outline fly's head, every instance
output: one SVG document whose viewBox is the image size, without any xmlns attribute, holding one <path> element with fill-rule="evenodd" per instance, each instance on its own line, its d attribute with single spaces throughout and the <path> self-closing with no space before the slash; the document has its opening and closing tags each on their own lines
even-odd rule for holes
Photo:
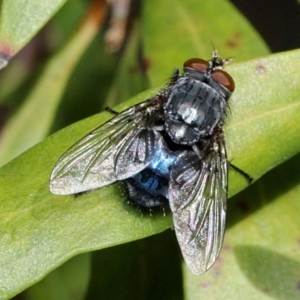
<svg viewBox="0 0 300 300">
<path fill-rule="evenodd" d="M 232 62 L 232 58 L 222 59 L 216 50 L 213 51 L 212 60 L 208 61 L 198 58 L 194 58 L 187 60 L 184 64 L 184 72 L 187 77 L 198 80 L 207 84 L 214 89 L 227 101 L 235 88 L 235 83 L 231 76 L 224 70 L 223 66 Z"/>
</svg>

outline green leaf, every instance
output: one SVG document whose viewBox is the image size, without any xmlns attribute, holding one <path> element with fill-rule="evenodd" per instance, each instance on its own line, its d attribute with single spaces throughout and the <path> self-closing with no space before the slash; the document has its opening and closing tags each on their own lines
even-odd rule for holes
<svg viewBox="0 0 300 300">
<path fill-rule="evenodd" d="M 117 68 L 114 81 L 111 86 L 105 102 L 107 104 L 111 107 L 116 105 L 126 100 L 147 88 L 146 80 L 141 68 L 138 55 L 140 54 L 140 40 L 139 23 L 137 22 L 133 25 L 123 52 Z"/>
<path fill-rule="evenodd" d="M 86 291 L 90 280 L 91 262 L 91 253 L 86 253 L 77 256 L 71 259 L 59 268 L 53 271 L 41 281 L 30 288 L 26 290 L 26 295 L 21 295 L 27 300 L 34 300 L 45 299 L 45 295 L 47 295 L 47 300 L 64 300 L 83 299 L 83 291 Z"/>
<path fill-rule="evenodd" d="M 0 249 L 1 281 L 0 297 L 7 298 L 19 292 L 39 280 L 49 272 L 71 257 L 79 253 L 107 247 L 139 239 L 163 231 L 171 226 L 171 216 L 142 217 L 136 210 L 129 207 L 125 202 L 124 187 L 118 183 L 77 197 L 72 196 L 55 196 L 50 193 L 48 183 L 51 171 L 58 158 L 76 141 L 100 124 L 112 117 L 109 113 L 105 112 L 77 123 L 59 132 L 17 158 L 0 169 L 0 209 L 2 213 L 0 221 Z M 295 62 L 299 60 L 300 54 L 298 50 L 238 64 L 232 64 L 228 70 L 236 80 L 237 89 L 231 100 L 232 107 L 226 134 L 229 158 L 237 166 L 244 170 L 256 179 L 272 168 L 296 154 L 300 148 L 300 123 L 296 120 L 300 113 L 299 95 L 300 91 L 300 78 L 299 69 Z M 249 184 L 238 172 L 230 172 L 230 194 L 233 195 Z M 155 91 L 147 91 L 122 105 L 119 110 L 150 97 Z"/>
<path fill-rule="evenodd" d="M 175 235 L 173 230 L 168 230 L 163 233 L 133 242 L 93 252 L 92 257 L 93 262 L 91 276 L 90 287 L 85 299 L 90 300 L 94 300 L 97 294 L 97 299 L 113 300 L 117 299 L 128 300 L 136 299 L 177 300 L 183 299 L 182 290 L 182 274 L 180 266 L 180 262 L 181 255 Z M 117 287 L 113 289 L 111 287 L 112 282 L 118 282 Z"/>
<path fill-rule="evenodd" d="M 67 0 L 54 0 L 50 1 L 44 0 L 34 0 L 28 1 L 16 0 L 12 1 L 8 0 L 3 0 L 1 5 L 0 28 L 0 52 L 10 57 L 13 56 L 23 48 L 31 39 L 49 20 L 66 1 Z"/>
<path fill-rule="evenodd" d="M 1 280 L 0 298 L 8 298 L 36 282 L 53 269 L 69 258 L 81 252 L 93 250 L 141 238 L 163 230 L 171 225 L 171 218 L 142 218 L 136 216 L 136 211 L 124 205 L 124 195 L 119 186 L 108 187 L 76 198 L 74 196 L 62 197 L 51 195 L 48 185 L 49 175 L 55 161 L 61 153 L 61 134 L 51 137 L 2 168 L 0 172 L 0 178 L 1 209 L 2 209 L 0 234 L 1 238 L 0 248 L 2 253 L 1 260 Z M 65 131 L 67 144 L 79 135 L 92 128 L 100 121 L 98 115 L 82 122 L 76 124 Z M 58 155 L 56 147 L 60 149 Z"/>
<path fill-rule="evenodd" d="M 59 45 L 64 45 L 70 38 L 88 7 L 88 3 L 77 0 L 68 1 L 54 16 L 41 32 L 37 34 L 35 38 L 26 45 L 24 50 L 20 54 L 15 56 L 10 62 L 9 67 L 1 71 L 0 92 L 0 103 L 9 103 L 8 105 L 14 104 L 24 97 L 23 95 L 27 94 L 24 90 L 30 91 L 34 80 L 41 72 L 41 64 L 45 64 L 45 60 L 49 60 L 50 51 L 58 48 Z M 41 56 L 41 50 L 45 54 Z"/>
<path fill-rule="evenodd" d="M 29 95 L 17 112 L 9 121 L 1 134 L 0 164 L 2 165 L 42 140 L 47 135 L 50 130 L 56 111 L 69 79 L 73 72 L 74 68 L 88 46 L 98 31 L 99 27 L 99 18 L 96 14 L 91 17 L 86 17 L 84 21 L 76 32 L 66 43 L 63 48 L 50 59 L 43 71 L 34 87 Z"/>
<path fill-rule="evenodd" d="M 143 36 L 145 55 L 149 65 L 148 74 L 152 85 L 155 86 L 165 82 L 166 74 L 170 73 L 170 66 L 174 66 L 181 67 L 184 61 L 193 57 L 208 58 L 213 49 L 212 42 L 222 57 L 234 57 L 234 61 L 245 61 L 263 55 L 267 55 L 269 51 L 265 43 L 249 23 L 235 8 L 229 1 L 220 0 L 214 1 L 184 0 L 166 0 L 162 1 L 156 0 L 146 0 L 143 12 Z"/>
<path fill-rule="evenodd" d="M 226 68 L 236 81 L 236 90 L 231 100 L 231 113 L 229 113 L 229 125 L 226 132 L 228 156 L 232 163 L 248 173 L 255 179 L 259 178 L 263 174 L 299 152 L 300 146 L 299 132 L 297 128 L 299 111 L 299 97 L 300 91 L 298 66 L 297 62 L 300 56 L 300 50 L 287 52 L 273 55 L 266 58 L 261 58 L 234 66 Z"/>
</svg>

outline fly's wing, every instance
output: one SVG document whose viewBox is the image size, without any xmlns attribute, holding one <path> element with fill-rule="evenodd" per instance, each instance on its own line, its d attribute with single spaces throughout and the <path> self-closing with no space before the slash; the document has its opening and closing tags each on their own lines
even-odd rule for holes
<svg viewBox="0 0 300 300">
<path fill-rule="evenodd" d="M 62 195 L 79 193 L 85 191 L 101 187 L 132 176 L 144 169 L 150 162 L 156 150 L 157 141 L 160 137 L 160 133 L 147 128 L 147 121 L 150 115 L 146 113 L 147 106 L 151 105 L 151 100 L 132 107 L 118 115 L 93 131 L 70 148 L 57 162 L 52 172 L 50 179 L 50 189 L 52 193 Z"/>
<path fill-rule="evenodd" d="M 174 226 L 178 241 L 184 258 L 190 270 L 197 275 L 201 274 L 211 267 L 217 258 L 221 249 L 224 235 L 226 212 L 228 169 L 225 145 L 223 140 L 220 142 L 215 142 L 214 149 L 205 159 L 201 160 L 198 157 L 192 150 L 187 153 L 173 167 L 171 172 L 169 196 L 171 210 L 173 214 Z"/>
</svg>

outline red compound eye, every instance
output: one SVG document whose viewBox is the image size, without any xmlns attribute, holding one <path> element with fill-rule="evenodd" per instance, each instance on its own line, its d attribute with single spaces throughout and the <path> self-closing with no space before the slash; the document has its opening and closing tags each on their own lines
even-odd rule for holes
<svg viewBox="0 0 300 300">
<path fill-rule="evenodd" d="M 212 78 L 217 82 L 225 87 L 231 92 L 233 92 L 235 88 L 235 84 L 233 79 L 232 78 L 229 74 L 222 70 L 216 69 L 212 74 Z"/>
<path fill-rule="evenodd" d="M 202 59 L 197 58 L 193 58 L 188 60 L 184 63 L 184 67 L 191 68 L 197 71 L 202 72 L 206 71 L 209 66 L 209 62 L 206 61 Z"/>
</svg>

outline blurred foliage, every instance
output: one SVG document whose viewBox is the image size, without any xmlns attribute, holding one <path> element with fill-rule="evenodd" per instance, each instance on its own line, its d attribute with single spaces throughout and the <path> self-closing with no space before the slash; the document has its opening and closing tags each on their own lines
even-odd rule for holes
<svg viewBox="0 0 300 300">
<path fill-rule="evenodd" d="M 300 50 L 272 55 L 262 37 L 242 14 L 228 1 L 175 0 L 132 2 L 132 8 L 120 20 L 114 15 L 116 6 L 107 7 L 106 1 L 61 0 L 25 1 L 2 0 L 0 14 L 0 52 L 11 56 L 10 62 L 0 75 L 0 165 L 1 224 L 0 237 L 0 299 L 9 299 L 23 290 L 22 299 L 78 299 L 218 299 L 298 299 L 300 292 L 299 263 L 299 208 L 300 179 L 297 170 L 300 165 L 298 112 L 300 89 L 299 76 Z M 116 184 L 76 198 L 51 195 L 48 189 L 48 179 L 54 163 L 64 151 L 81 137 L 112 116 L 106 112 L 89 118 L 73 125 L 44 140 L 48 135 L 77 121 L 97 113 L 107 106 L 114 107 L 148 88 L 154 88 L 115 108 L 121 110 L 152 95 L 167 81 L 175 67 L 180 68 L 184 60 L 191 57 L 211 58 L 212 42 L 223 57 L 234 57 L 234 63 L 227 69 L 236 82 L 226 134 L 229 160 L 250 174 L 258 181 L 250 186 L 237 172 L 230 172 L 230 195 L 236 195 L 229 200 L 228 223 L 223 250 L 216 264 L 203 276 L 193 276 L 182 263 L 174 232 L 168 229 L 172 223 L 170 214 L 142 215 L 124 203 L 123 187 Z M 118 34 L 109 36 L 120 46 L 109 52 L 108 32 Z M 104 250 L 81 254 L 79 253 L 115 246 Z M 122 28 L 127 28 L 122 41 Z M 160 235 L 147 237 L 163 231 Z"/>
</svg>

